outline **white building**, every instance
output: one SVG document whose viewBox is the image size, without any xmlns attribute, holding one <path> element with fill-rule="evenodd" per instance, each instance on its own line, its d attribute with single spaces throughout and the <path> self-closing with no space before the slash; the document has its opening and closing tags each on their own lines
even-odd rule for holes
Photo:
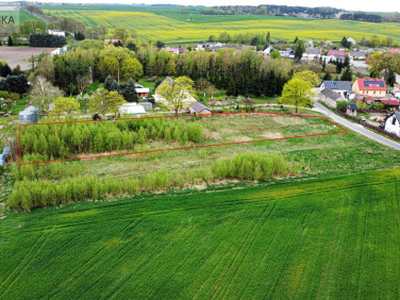
<svg viewBox="0 0 400 300">
<path fill-rule="evenodd" d="M 48 32 L 48 34 L 52 35 L 61 36 L 65 37 L 65 32 L 63 31 L 53 30 L 49 29 Z"/>
<path fill-rule="evenodd" d="M 120 106 L 120 111 L 121 115 L 132 115 L 136 117 L 141 117 L 142 115 L 146 115 L 146 112 L 143 106 L 134 102 L 132 103 L 126 103 Z"/>
<path fill-rule="evenodd" d="M 385 131 L 396 134 L 398 136 L 400 136 L 400 113 L 399 111 L 395 111 L 394 113 L 386 118 L 383 125 Z"/>
</svg>

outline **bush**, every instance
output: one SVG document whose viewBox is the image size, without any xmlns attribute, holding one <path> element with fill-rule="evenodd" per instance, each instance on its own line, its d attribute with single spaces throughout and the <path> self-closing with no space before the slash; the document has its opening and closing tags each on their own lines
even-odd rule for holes
<svg viewBox="0 0 400 300">
<path fill-rule="evenodd" d="M 345 112 L 343 111 L 346 111 L 347 107 L 349 103 L 346 101 L 338 101 L 337 104 L 337 110 Z"/>
</svg>

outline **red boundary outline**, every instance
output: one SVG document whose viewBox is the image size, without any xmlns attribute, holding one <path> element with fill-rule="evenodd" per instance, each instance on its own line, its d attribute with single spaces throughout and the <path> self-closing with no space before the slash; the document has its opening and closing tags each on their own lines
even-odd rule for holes
<svg viewBox="0 0 400 300">
<path fill-rule="evenodd" d="M 178 115 L 156 116 L 137 118 L 127 118 L 107 120 L 93 120 L 73 121 L 27 124 L 19 124 L 19 135 L 18 158 L 18 165 L 25 165 L 56 162 L 80 160 L 107 157 L 117 156 L 138 154 L 179 150 L 185 150 L 189 149 L 222 146 L 240 144 L 252 143 L 279 140 L 320 136 L 349 133 L 348 131 L 333 122 L 322 116 L 302 114 L 291 114 L 285 113 L 263 112 L 255 111 L 253 112 L 236 112 L 218 113 L 208 114 L 186 115 Z M 258 140 L 234 142 L 187 147 L 183 147 L 167 149 L 152 150 L 137 152 L 112 154 L 106 155 L 100 155 L 77 158 L 61 159 L 41 162 L 21 163 L 21 127 L 59 124 L 79 123 L 94 122 L 109 122 L 125 120 L 133 120 L 159 118 L 176 118 L 183 117 L 204 116 L 227 115 L 237 115 L 239 114 L 257 114 L 280 115 L 293 116 L 297 117 L 320 118 L 330 123 L 334 126 L 342 130 L 338 132 L 307 135 L 288 137 L 264 139 Z"/>
</svg>

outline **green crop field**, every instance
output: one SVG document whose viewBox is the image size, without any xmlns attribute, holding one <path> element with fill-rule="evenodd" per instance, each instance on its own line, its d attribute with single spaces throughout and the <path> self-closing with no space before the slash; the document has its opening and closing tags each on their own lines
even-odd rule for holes
<svg viewBox="0 0 400 300">
<path fill-rule="evenodd" d="M 28 213 L 9 213 L 0 223 L 0 299 L 40 298 L 127 298 L 144 299 L 167 298 L 246 298 L 292 298 L 375 299 L 379 298 L 396 299 L 400 298 L 400 281 L 399 170 L 391 170 L 275 185 L 222 191 L 214 193 L 201 192 L 167 197 L 163 196 L 122 200 L 117 202 L 81 203 L 58 209 L 43 209 Z"/>
<path fill-rule="evenodd" d="M 363 37 L 369 39 L 373 34 L 382 39 L 388 36 L 392 37 L 396 42 L 400 42 L 400 24 L 394 23 L 374 23 L 350 21 L 306 19 L 263 16 L 240 15 L 230 16 L 208 16 L 200 14 L 202 8 L 198 7 L 189 8 L 187 14 L 180 14 L 180 7 L 137 6 L 107 5 L 80 6 L 76 5 L 63 6 L 59 5 L 41 7 L 46 11 L 57 16 L 68 16 L 81 22 L 87 26 L 105 25 L 110 31 L 108 36 L 112 37 L 112 28 L 123 27 L 127 29 L 137 29 L 140 39 L 154 41 L 161 40 L 169 44 L 190 43 L 207 40 L 210 35 L 217 35 L 225 31 L 232 35 L 240 33 L 265 33 L 270 31 L 273 38 L 293 41 L 296 36 L 300 38 L 307 39 L 340 41 L 344 35 L 359 40 Z M 191 13 L 194 20 L 188 19 Z"/>
</svg>

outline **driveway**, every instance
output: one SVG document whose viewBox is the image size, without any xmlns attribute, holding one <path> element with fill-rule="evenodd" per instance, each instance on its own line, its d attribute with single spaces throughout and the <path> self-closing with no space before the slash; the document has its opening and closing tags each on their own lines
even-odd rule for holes
<svg viewBox="0 0 400 300">
<path fill-rule="evenodd" d="M 365 128 L 361 125 L 356 123 L 351 122 L 344 118 L 334 113 L 324 106 L 318 102 L 314 100 L 314 106 L 313 110 L 317 111 L 321 113 L 330 118 L 337 123 L 346 127 L 364 136 L 382 144 L 397 150 L 400 150 L 400 144 L 394 141 L 384 137 L 369 130 Z"/>
</svg>

